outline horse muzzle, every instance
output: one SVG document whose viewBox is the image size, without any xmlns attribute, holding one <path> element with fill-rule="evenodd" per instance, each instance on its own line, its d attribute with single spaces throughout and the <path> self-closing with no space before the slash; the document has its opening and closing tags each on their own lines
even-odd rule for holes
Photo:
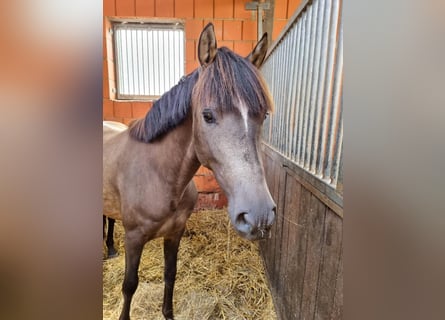
<svg viewBox="0 0 445 320">
<path fill-rule="evenodd" d="M 271 236 L 271 228 L 273 223 L 275 219 L 276 211 L 275 204 L 273 207 L 264 214 L 260 215 L 255 215 L 255 213 L 247 211 L 242 211 L 236 214 L 234 221 L 234 226 L 237 232 L 243 237 L 249 240 L 256 240 L 269 239 Z"/>
</svg>

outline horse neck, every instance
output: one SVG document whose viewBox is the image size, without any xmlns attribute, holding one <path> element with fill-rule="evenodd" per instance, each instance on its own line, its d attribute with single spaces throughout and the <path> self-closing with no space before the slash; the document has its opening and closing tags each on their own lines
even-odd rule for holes
<svg viewBox="0 0 445 320">
<path fill-rule="evenodd" d="M 200 163 L 197 158 L 193 141 L 193 129 L 192 116 L 190 113 L 181 125 L 178 126 L 166 135 L 163 139 L 163 143 L 165 144 L 165 148 L 162 154 L 162 165 L 167 178 L 172 186 L 174 193 L 181 193 L 193 177 L 200 165 Z"/>
</svg>

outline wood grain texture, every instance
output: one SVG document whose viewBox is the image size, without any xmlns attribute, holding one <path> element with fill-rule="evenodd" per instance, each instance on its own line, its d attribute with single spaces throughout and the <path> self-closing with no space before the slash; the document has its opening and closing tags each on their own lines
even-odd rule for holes
<svg viewBox="0 0 445 320">
<path fill-rule="evenodd" d="M 328 205 L 334 203 L 320 196 L 319 186 L 307 188 L 308 181 L 303 182 L 300 173 L 287 166 L 285 161 L 281 161 L 281 156 L 266 152 L 264 156 L 264 166 L 266 174 L 266 180 L 272 195 L 277 204 L 277 218 L 272 230 L 272 238 L 261 243 L 260 247 L 279 319 L 284 320 L 311 319 L 341 319 L 343 312 L 343 300 L 342 217 Z M 343 209 L 335 203 L 335 210 Z"/>
</svg>

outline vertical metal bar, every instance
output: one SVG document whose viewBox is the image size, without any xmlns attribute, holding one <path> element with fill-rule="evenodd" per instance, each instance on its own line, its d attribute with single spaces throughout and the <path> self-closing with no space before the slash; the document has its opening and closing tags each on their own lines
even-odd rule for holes
<svg viewBox="0 0 445 320">
<path fill-rule="evenodd" d="M 311 58 L 310 51 L 313 44 L 314 40 L 311 36 L 312 32 L 312 10 L 308 10 L 313 7 L 311 5 L 306 12 L 307 16 L 306 25 L 307 30 L 305 34 L 307 46 L 304 54 L 305 58 L 305 67 L 304 71 L 305 77 L 305 86 L 303 94 L 304 94 L 304 104 L 306 112 L 305 115 L 304 146 L 305 152 L 302 154 L 304 155 L 303 162 L 303 167 L 308 169 L 309 147 L 308 143 L 309 129 L 310 125 L 312 108 L 309 102 L 311 83 L 311 70 L 310 66 Z"/>
<path fill-rule="evenodd" d="M 331 184 L 336 185 L 338 174 L 339 158 L 341 150 L 342 138 L 342 98 L 343 64 L 343 38 L 341 14 L 340 12 L 339 22 L 337 44 L 338 42 L 336 57 L 334 84 L 334 89 L 332 98 L 333 108 L 333 125 L 330 134 L 330 138 L 334 140 L 330 145 L 329 154 L 329 158 L 332 158 L 332 168 L 329 177 L 331 181 Z M 338 11 L 341 12 L 341 6 Z"/>
<path fill-rule="evenodd" d="M 273 93 L 275 79 L 274 77 L 274 73 L 272 73 L 272 70 L 274 70 L 275 59 L 270 59 L 270 61 L 268 65 L 269 66 L 269 70 L 268 74 L 270 75 L 271 80 L 270 85 L 271 83 L 270 91 L 271 89 L 271 93 L 274 97 L 274 91 Z M 271 113 L 269 117 L 269 126 L 268 143 L 271 144 L 272 138 L 272 134 L 273 122 L 275 117 L 275 113 Z M 276 110 L 276 106 L 274 104 L 274 111 Z"/>
<path fill-rule="evenodd" d="M 276 53 L 278 57 L 277 64 L 278 62 L 278 72 L 277 77 L 276 96 L 278 104 L 277 107 L 277 114 L 276 112 L 277 118 L 276 117 L 277 122 L 277 129 L 275 133 L 274 145 L 278 150 L 279 148 L 279 144 L 281 128 L 282 106 L 282 76 L 281 78 L 283 65 L 282 56 L 282 46 L 280 45 Z"/>
<path fill-rule="evenodd" d="M 159 78 L 158 74 L 159 72 L 159 61 L 157 55 L 156 55 L 158 51 L 158 41 L 157 32 L 156 30 L 152 30 L 153 42 L 153 47 L 152 51 L 153 55 L 153 60 L 154 74 L 153 78 L 154 82 L 153 81 L 154 87 L 154 94 L 157 95 L 159 94 L 159 87 L 160 85 L 158 80 Z"/>
<path fill-rule="evenodd" d="M 312 98 L 314 90 L 314 82 L 315 76 L 314 71 L 316 67 L 314 62 L 315 50 L 317 26 L 318 12 L 318 0 L 315 3 L 311 5 L 311 31 L 310 33 L 311 43 L 309 51 L 309 68 L 308 91 L 306 96 L 307 102 L 309 106 L 309 121 L 307 133 L 307 144 L 306 142 L 307 154 L 305 160 L 307 170 L 310 171 L 311 167 L 311 160 L 313 151 L 312 147 L 313 143 L 313 132 L 315 116 L 315 111 L 316 109 Z"/>
<path fill-rule="evenodd" d="M 317 176 L 320 175 L 320 165 L 323 161 L 324 156 L 321 152 L 322 136 L 321 132 L 323 131 L 323 120 L 325 109 L 324 99 L 326 70 L 327 59 L 325 52 L 327 52 L 328 41 L 329 27 L 329 17 L 330 19 L 329 9 L 331 5 L 331 0 L 326 0 L 323 7 L 323 24 L 321 36 L 322 40 L 322 43 L 320 59 L 320 75 L 318 84 L 317 107 L 318 111 L 316 123 L 317 123 L 316 131 L 314 137 L 314 150 L 317 154 L 315 164 L 315 173 Z"/>
<path fill-rule="evenodd" d="M 307 12 L 304 12 L 301 19 L 302 29 L 302 54 L 301 52 L 302 60 L 301 64 L 302 70 L 302 75 L 301 94 L 300 104 L 301 112 L 301 131 L 300 144 L 299 148 L 300 152 L 299 161 L 301 166 L 304 167 L 304 160 L 306 149 L 305 140 L 306 136 L 307 114 L 307 106 L 305 102 L 305 91 L 307 79 L 307 49 L 306 51 L 308 45 L 307 40 Z"/>
<path fill-rule="evenodd" d="M 311 95 L 311 104 L 314 109 L 314 115 L 313 119 L 314 125 L 312 129 L 311 136 L 311 155 L 309 172 L 315 173 L 316 164 L 317 156 L 317 139 L 320 128 L 319 118 L 321 113 L 321 104 L 318 103 L 320 78 L 320 65 L 322 40 L 323 24 L 324 0 L 320 0 L 316 2 L 317 8 L 317 18 L 316 33 L 315 35 L 316 41 L 314 59 L 314 73 L 312 85 L 313 89 Z"/>
<path fill-rule="evenodd" d="M 304 44 L 302 40 L 303 27 L 301 23 L 299 23 L 298 26 L 299 27 L 298 34 L 297 42 L 299 47 L 298 62 L 297 67 L 298 65 L 298 76 L 297 81 L 298 85 L 297 90 L 297 109 L 298 107 L 297 126 L 298 129 L 297 134 L 297 140 L 295 160 L 297 164 L 301 164 L 300 159 L 301 152 L 302 134 L 302 124 L 303 116 L 301 100 L 302 82 L 302 59 L 304 48 Z"/>
<path fill-rule="evenodd" d="M 137 59 L 136 65 L 137 81 L 138 85 L 137 94 L 140 95 L 142 94 L 142 87 L 143 83 L 142 76 L 143 69 L 141 68 L 142 64 L 141 44 L 140 43 L 139 39 L 140 35 L 140 30 L 139 28 L 135 30 L 136 36 L 135 42 Z"/>
<path fill-rule="evenodd" d="M 298 134 L 299 113 L 300 107 L 298 103 L 299 93 L 298 88 L 299 90 L 300 82 L 299 75 L 301 70 L 298 64 L 299 59 L 301 50 L 299 39 L 301 31 L 299 23 L 295 23 L 295 32 L 293 40 L 296 44 L 295 56 L 293 60 L 293 64 L 295 64 L 295 69 L 294 76 L 295 80 L 294 84 L 292 104 L 294 109 L 293 126 L 292 150 L 291 155 L 292 160 L 298 163 L 297 158 L 298 142 L 299 132 Z"/>
<path fill-rule="evenodd" d="M 123 29 L 125 34 L 125 41 L 126 41 L 125 45 L 126 61 L 126 85 L 126 90 L 123 92 L 126 94 L 131 91 L 130 84 L 131 83 L 130 80 L 131 75 L 130 68 L 130 55 L 131 57 L 130 48 L 128 42 L 129 35 L 127 29 Z"/>
<path fill-rule="evenodd" d="M 288 89 L 289 99 L 288 130 L 289 139 L 288 137 L 286 156 L 291 159 L 292 154 L 294 135 L 295 110 L 295 94 L 296 94 L 295 90 L 296 78 L 295 69 L 296 61 L 295 63 L 296 57 L 296 41 L 294 41 L 296 33 L 296 25 L 294 24 L 288 36 L 288 41 L 292 44 L 289 59 L 288 61 L 290 65 L 290 69 L 289 90 Z"/>
<path fill-rule="evenodd" d="M 283 154 L 287 153 L 285 150 L 286 148 L 287 138 L 288 134 L 287 117 L 289 106 L 288 102 L 289 94 L 288 88 L 289 84 L 289 67 L 287 62 L 289 54 L 288 52 L 290 45 L 289 41 L 287 36 L 284 40 L 283 57 L 282 62 L 286 66 L 283 70 L 282 76 L 283 78 L 283 90 L 282 88 L 283 96 L 282 121 L 282 133 L 280 143 L 280 149 Z"/>
<path fill-rule="evenodd" d="M 116 37 L 115 41 L 115 45 L 117 53 L 117 64 L 118 76 L 117 80 L 118 86 L 118 96 L 123 90 L 124 77 L 123 76 L 123 69 L 122 48 L 122 41 L 121 30 L 117 28 L 115 30 L 115 37 Z"/>
<path fill-rule="evenodd" d="M 325 83 L 326 81 L 323 103 L 325 106 L 325 110 L 322 124 L 321 147 L 321 153 L 323 157 L 319 164 L 319 171 L 323 179 L 326 178 L 326 171 L 328 170 L 329 156 L 328 152 L 330 139 L 329 139 L 328 135 L 332 117 L 332 99 L 333 77 L 333 72 L 334 56 L 336 45 L 337 28 L 338 6 L 338 2 L 336 0 L 329 9 L 330 17 L 329 24 L 327 60 L 327 66 L 325 78 Z"/>
<path fill-rule="evenodd" d="M 131 29 L 127 29 L 128 31 L 128 38 L 127 36 L 128 44 L 128 49 L 129 71 L 129 93 L 134 92 L 135 88 L 134 75 L 134 65 L 133 67 L 134 61 L 134 53 L 132 39 L 133 34 Z"/>
<path fill-rule="evenodd" d="M 154 77 L 155 73 L 154 52 L 154 45 L 153 30 L 149 30 L 147 34 L 150 45 L 149 46 L 149 66 L 150 70 L 149 74 L 150 82 L 150 95 L 155 95 L 155 81 Z"/>
<path fill-rule="evenodd" d="M 167 69 L 169 70 L 166 71 L 167 77 L 166 75 L 167 80 L 166 82 L 167 86 L 167 90 L 169 90 L 173 85 L 173 80 L 171 74 L 172 69 L 171 62 L 172 64 L 171 53 L 171 31 L 167 31 L 163 33 L 166 34 L 167 40 L 167 54 L 165 55 L 167 62 L 166 60 Z"/>
<path fill-rule="evenodd" d="M 287 98 L 286 103 L 287 107 L 285 119 L 286 123 L 286 138 L 284 148 L 284 153 L 286 157 L 289 157 L 290 151 L 290 142 L 291 138 L 290 131 L 290 122 L 292 105 L 291 104 L 291 89 L 293 74 L 293 66 L 289 65 L 289 60 L 290 62 L 294 52 L 294 44 L 291 40 L 291 34 L 293 28 L 288 33 L 286 37 L 286 41 L 288 42 L 288 49 L 286 57 L 287 71 L 287 77 L 286 81 L 287 85 L 286 90 L 286 96 Z"/>
</svg>

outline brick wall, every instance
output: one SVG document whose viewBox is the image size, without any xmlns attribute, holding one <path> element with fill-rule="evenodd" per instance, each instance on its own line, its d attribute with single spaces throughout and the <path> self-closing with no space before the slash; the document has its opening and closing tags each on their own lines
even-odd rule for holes
<svg viewBox="0 0 445 320">
<path fill-rule="evenodd" d="M 115 100 L 115 85 L 114 66 L 112 46 L 112 37 L 109 31 L 111 27 L 108 17 L 140 17 L 179 18 L 185 20 L 186 56 L 185 69 L 187 74 L 199 66 L 196 53 L 197 43 L 200 34 L 204 26 L 209 22 L 214 22 L 218 46 L 226 46 L 241 55 L 249 55 L 257 40 L 257 24 L 255 12 L 244 10 L 246 0 L 103 0 L 104 21 L 103 54 L 103 120 L 111 120 L 128 124 L 134 119 L 143 117 L 152 106 L 152 102 L 148 101 L 140 102 L 136 101 L 124 102 Z M 199 194 L 198 208 L 221 208 L 227 204 L 227 200 L 214 178 L 211 171 L 201 167 L 194 178 Z M 301 1 L 302 0 L 276 0 L 275 5 L 273 39 L 275 39 Z"/>
</svg>

